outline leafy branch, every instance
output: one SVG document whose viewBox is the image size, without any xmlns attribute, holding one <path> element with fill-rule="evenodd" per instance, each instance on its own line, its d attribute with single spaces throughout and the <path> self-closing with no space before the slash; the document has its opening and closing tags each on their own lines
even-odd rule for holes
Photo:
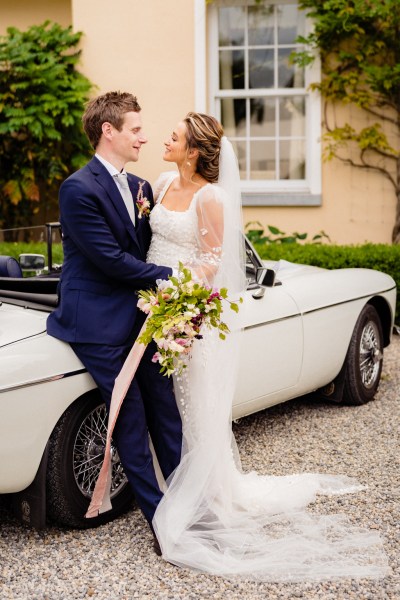
<svg viewBox="0 0 400 600">
<path fill-rule="evenodd" d="M 328 0 L 324 2 L 317 0 L 300 0 L 299 5 L 313 21 L 314 29 L 308 37 L 299 38 L 299 42 L 306 46 L 305 50 L 292 54 L 293 61 L 304 68 L 310 65 L 317 52 L 320 56 L 323 74 L 322 82 L 312 84 L 311 89 L 318 90 L 324 99 L 324 123 L 326 132 L 323 138 L 325 142 L 324 159 L 336 158 L 353 167 L 370 170 L 379 173 L 390 181 L 397 199 L 396 217 L 392 235 L 393 242 L 400 243 L 400 154 L 399 149 L 400 115 L 400 13 L 397 0 Z M 328 111 L 328 106 L 335 107 L 338 103 L 355 106 L 367 117 L 374 117 L 380 121 L 357 130 L 347 123 L 342 124 L 332 123 L 332 111 Z M 395 147 L 390 143 L 389 139 L 395 140 Z M 359 158 L 353 157 L 356 149 Z"/>
<path fill-rule="evenodd" d="M 31 224 L 35 214 L 40 213 L 43 221 L 49 218 L 48 213 L 57 206 L 57 189 L 60 181 L 83 164 L 90 155 L 90 148 L 82 129 L 81 120 L 83 109 L 92 88 L 91 82 L 77 70 L 81 53 L 78 46 L 82 33 L 74 33 L 71 27 L 64 28 L 57 24 L 46 21 L 43 25 L 30 27 L 26 32 L 13 27 L 7 28 L 7 35 L 0 38 L 0 226 L 8 228 Z"/>
</svg>

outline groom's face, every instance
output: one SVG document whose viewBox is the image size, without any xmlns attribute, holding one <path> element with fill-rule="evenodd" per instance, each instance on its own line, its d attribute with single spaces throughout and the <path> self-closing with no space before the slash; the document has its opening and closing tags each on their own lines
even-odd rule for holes
<svg viewBox="0 0 400 600">
<path fill-rule="evenodd" d="M 142 121 L 140 113 L 132 111 L 125 113 L 122 128 L 120 131 L 114 128 L 112 139 L 113 149 L 114 153 L 118 155 L 121 160 L 125 163 L 131 161 L 135 162 L 138 161 L 141 146 L 147 142 L 147 139 L 143 132 L 142 125 Z"/>
</svg>

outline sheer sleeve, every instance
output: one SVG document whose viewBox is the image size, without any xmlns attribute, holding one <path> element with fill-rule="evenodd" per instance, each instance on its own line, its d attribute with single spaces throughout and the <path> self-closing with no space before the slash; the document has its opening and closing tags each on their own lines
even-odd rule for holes
<svg viewBox="0 0 400 600">
<path fill-rule="evenodd" d="M 197 223 L 197 246 L 198 250 L 195 257 L 188 266 L 197 277 L 207 284 L 216 287 L 227 287 L 232 298 L 237 297 L 245 288 L 244 258 L 242 228 L 240 213 L 240 209 L 236 209 L 234 201 L 223 188 L 216 184 L 208 184 L 197 195 L 196 201 Z"/>
<path fill-rule="evenodd" d="M 172 181 L 178 174 L 177 172 L 173 171 L 166 172 L 162 172 L 154 183 L 152 187 L 153 187 L 153 194 L 155 203 L 158 202 L 161 195 L 164 190 Z"/>
<path fill-rule="evenodd" d="M 212 185 L 207 185 L 198 195 L 196 203 L 196 208 L 198 224 L 198 228 L 196 233 L 198 250 L 197 255 L 191 262 L 191 268 L 199 279 L 211 285 L 213 283 L 221 263 L 224 235 L 224 204 L 223 191 Z"/>
</svg>

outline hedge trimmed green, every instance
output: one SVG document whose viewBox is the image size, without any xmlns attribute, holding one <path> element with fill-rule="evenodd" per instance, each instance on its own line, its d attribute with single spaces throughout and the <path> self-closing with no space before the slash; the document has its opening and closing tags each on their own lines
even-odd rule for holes
<svg viewBox="0 0 400 600">
<path fill-rule="evenodd" d="M 254 245 L 261 258 L 271 260 L 283 259 L 295 263 L 308 264 L 329 269 L 348 268 L 366 268 L 378 270 L 389 274 L 395 281 L 398 288 L 400 288 L 400 245 L 372 244 L 367 244 L 359 246 L 338 246 L 325 244 L 273 243 L 256 243 Z M 33 243 L 5 243 L 0 243 L 0 254 L 12 256 L 17 259 L 20 253 L 34 253 L 47 254 L 47 245 L 41 242 Z M 61 264 L 63 260 L 61 244 L 53 244 L 53 263 Z M 400 293 L 397 298 L 396 313 L 396 323 L 400 323 Z"/>
<path fill-rule="evenodd" d="M 27 243 L 23 242 L 0 242 L 0 255 L 12 256 L 18 260 L 19 255 L 24 253 L 43 254 L 46 258 L 46 264 L 47 262 L 47 244 L 44 242 L 31 242 Z M 58 264 L 62 264 L 63 260 L 63 252 L 61 243 L 53 243 L 52 248 L 52 255 L 53 263 Z"/>
<path fill-rule="evenodd" d="M 357 246 L 340 246 L 321 244 L 275 244 L 255 243 L 255 247 L 261 258 L 271 260 L 283 259 L 291 262 L 312 265 L 329 269 L 352 268 L 365 268 L 378 270 L 388 274 L 394 279 L 398 288 L 400 288 L 400 245 L 368 244 Z M 400 298 L 398 294 L 395 317 L 396 323 L 400 323 Z"/>
</svg>

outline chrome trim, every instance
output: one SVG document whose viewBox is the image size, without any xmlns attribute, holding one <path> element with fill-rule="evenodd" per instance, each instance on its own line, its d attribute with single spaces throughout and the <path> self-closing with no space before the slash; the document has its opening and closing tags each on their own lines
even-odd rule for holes
<svg viewBox="0 0 400 600">
<path fill-rule="evenodd" d="M 11 391 L 45 383 L 67 378 L 73 376 L 82 374 L 87 372 L 87 369 L 83 368 L 78 370 L 61 374 L 48 377 L 41 379 L 3 388 L 0 388 L 0 393 Z"/>
<path fill-rule="evenodd" d="M 283 321 L 302 316 L 301 313 L 295 313 L 295 314 L 282 317 L 261 323 L 254 324 L 246 327 L 244 327 L 244 332 L 245 331 L 272 324 Z"/>
<path fill-rule="evenodd" d="M 350 299 L 316 308 L 306 311 L 303 313 L 297 313 L 283 317 L 248 326 L 244 327 L 244 331 L 250 330 L 256 328 L 264 326 L 282 321 L 291 319 L 295 317 L 303 316 L 330 308 L 342 305 L 364 299 L 368 299 L 396 290 L 396 285 L 391 288 L 375 293 Z"/>
<path fill-rule="evenodd" d="M 381 295 L 396 289 L 396 285 L 391 288 L 378 292 L 358 297 L 343 301 L 331 304 L 321 307 L 309 310 L 303 313 L 303 315 L 306 315 L 333 307 L 365 299 L 370 299 Z"/>
<path fill-rule="evenodd" d="M 42 335 L 46 333 L 46 329 L 45 329 L 41 331 L 30 335 L 26 335 L 23 337 L 16 339 L 13 340 L 4 344 L 0 345 L 0 348 L 4 348 L 11 345 Z"/>
</svg>

